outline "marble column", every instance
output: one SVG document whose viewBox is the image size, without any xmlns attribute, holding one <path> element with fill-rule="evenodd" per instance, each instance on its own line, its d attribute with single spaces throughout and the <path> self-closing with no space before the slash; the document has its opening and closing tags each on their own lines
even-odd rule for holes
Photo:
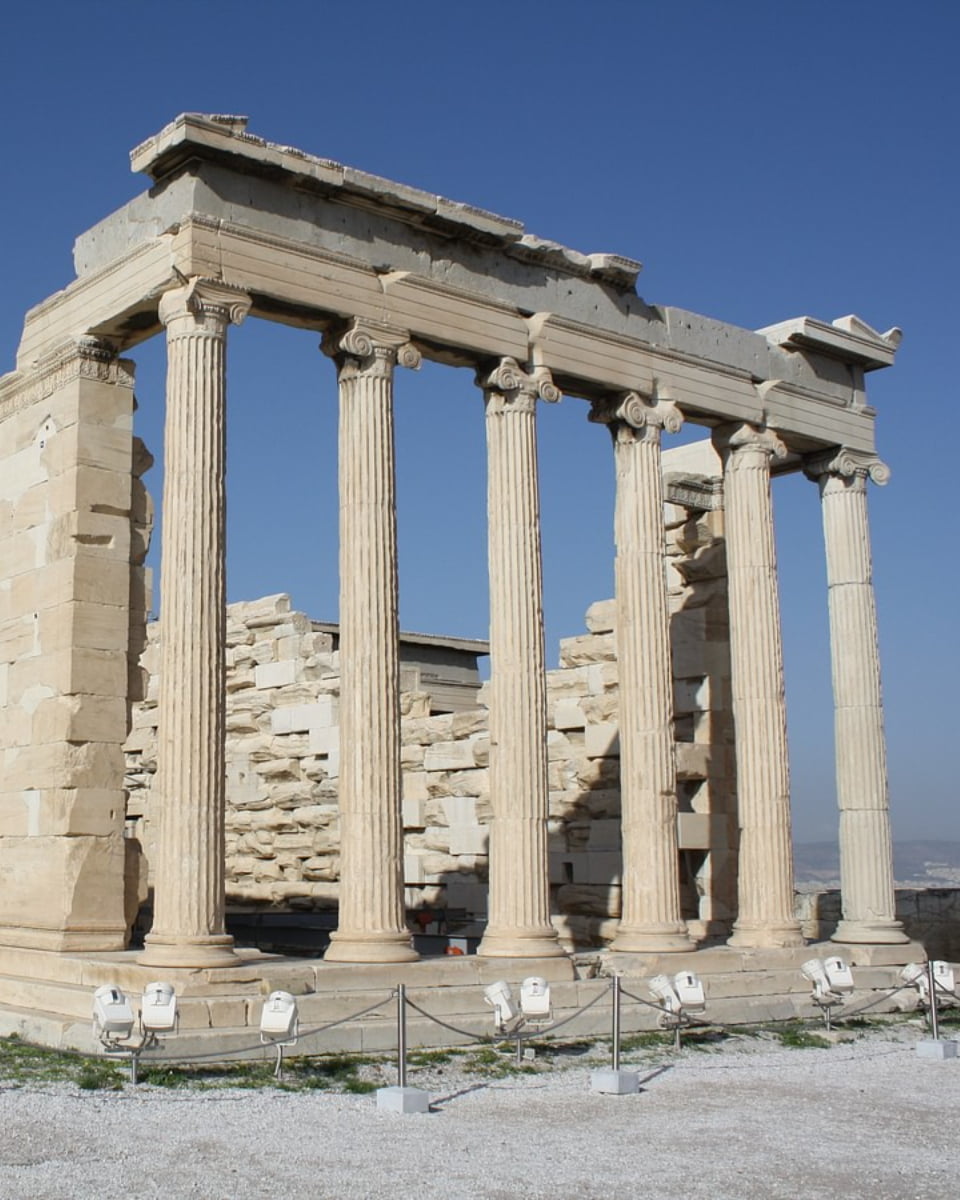
<svg viewBox="0 0 960 1200">
<path fill-rule="evenodd" d="M 417 959 L 405 921 L 403 897 L 403 843 L 401 806 L 398 586 L 393 399 L 393 374 L 396 363 L 416 369 L 421 357 L 403 332 L 356 321 L 345 332 L 327 336 L 322 347 L 338 364 L 339 390 L 340 598 L 340 840 L 341 858 L 339 920 L 324 959 L 331 962 L 402 962 Z"/>
<path fill-rule="evenodd" d="M 738 914 L 729 944 L 739 947 L 784 947 L 804 942 L 795 916 L 790 815 L 789 774 L 782 647 L 770 477 L 770 460 L 786 456 L 786 447 L 772 431 L 736 423 L 715 429 L 714 440 L 724 463 L 724 497 L 730 619 L 731 664 L 740 834 L 738 882 Z"/>
<path fill-rule="evenodd" d="M 563 954 L 550 920 L 547 845 L 548 796 L 546 738 L 546 700 L 535 410 L 537 399 L 555 401 L 560 397 L 545 371 L 526 372 L 507 357 L 493 371 L 478 380 L 484 390 L 488 456 L 488 555 L 490 590 L 490 789 L 493 817 L 490 830 L 488 923 L 477 953 L 495 957 L 557 956 Z"/>
<path fill-rule="evenodd" d="M 622 873 L 622 915 L 612 950 L 626 952 L 675 952 L 694 948 L 680 910 L 675 749 L 661 462 L 661 431 L 679 432 L 684 419 L 675 404 L 630 393 L 618 399 L 594 404 L 590 419 L 608 423 L 614 440 L 616 477 L 615 536 L 616 629 L 619 689 Z"/>
<path fill-rule="evenodd" d="M 224 923 L 225 681 L 225 350 L 227 325 L 243 321 L 251 300 L 239 290 L 215 281 L 196 278 L 161 297 L 158 316 L 166 328 L 168 357 L 162 513 L 160 683 L 157 766 L 159 798 L 154 857 L 154 921 L 139 961 L 152 966 L 199 967 L 228 965 L 237 961 Z"/>
<path fill-rule="evenodd" d="M 909 940 L 896 917 L 877 627 L 866 494 L 868 476 L 877 484 L 886 484 L 890 470 L 874 456 L 843 449 L 808 458 L 804 464 L 807 474 L 819 483 L 827 565 L 832 672 L 835 713 L 835 751 L 841 866 L 842 918 L 832 940 L 847 943 L 901 943 Z"/>
</svg>

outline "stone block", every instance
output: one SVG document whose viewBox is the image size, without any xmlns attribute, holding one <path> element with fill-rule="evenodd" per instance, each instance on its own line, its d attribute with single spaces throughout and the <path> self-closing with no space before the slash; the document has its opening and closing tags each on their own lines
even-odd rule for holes
<svg viewBox="0 0 960 1200">
<path fill-rule="evenodd" d="M 595 602 L 587 609 L 585 620 L 586 628 L 593 634 L 611 633 L 615 630 L 617 612 L 615 599 L 609 599 Z"/>
<path fill-rule="evenodd" d="M 281 734 L 295 732 L 308 732 L 312 729 L 336 725 L 338 721 L 338 700 L 327 693 L 318 697 L 315 702 L 307 704 L 294 704 L 274 709 L 271 715 L 271 729 L 274 734 Z"/>
<path fill-rule="evenodd" d="M 255 667 L 254 674 L 255 687 L 262 690 L 279 687 L 295 682 L 297 671 L 297 663 L 293 658 L 281 661 L 263 663 Z"/>
<path fill-rule="evenodd" d="M 489 837 L 489 832 L 485 827 L 478 825 L 454 825 L 449 828 L 449 845 L 450 853 L 454 855 L 484 855 L 488 853 Z"/>
<path fill-rule="evenodd" d="M 684 780 L 704 779 L 709 777 L 713 748 L 707 744 L 699 743 L 684 743 L 676 743 L 676 761 L 677 779 Z"/>
<path fill-rule="evenodd" d="M 324 726 L 320 727 L 312 727 L 309 731 L 309 751 L 311 755 L 327 755 L 338 752 L 340 748 L 340 735 L 339 726 Z"/>
<path fill-rule="evenodd" d="M 473 767 L 476 766 L 473 743 L 465 741 L 463 742 L 440 742 L 428 745 L 425 751 L 423 764 L 426 771 L 447 771 Z"/>
<path fill-rule="evenodd" d="M 576 730 L 585 728 L 586 719 L 582 705 L 575 700 L 558 700 L 555 704 L 553 710 L 553 721 L 555 729 L 560 730 L 572 729 Z"/>
<path fill-rule="evenodd" d="M 703 813 L 682 812 L 677 814 L 678 849 L 689 850 L 700 849 L 709 850 L 712 846 L 710 813 Z"/>
<path fill-rule="evenodd" d="M 618 757 L 620 753 L 619 734 L 618 724 L 611 722 L 599 724 L 586 726 L 584 733 L 584 753 L 587 758 Z"/>
</svg>

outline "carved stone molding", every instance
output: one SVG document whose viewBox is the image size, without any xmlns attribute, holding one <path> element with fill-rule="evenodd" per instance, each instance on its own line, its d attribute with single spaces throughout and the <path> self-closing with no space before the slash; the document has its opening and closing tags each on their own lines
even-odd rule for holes
<svg viewBox="0 0 960 1200">
<path fill-rule="evenodd" d="M 816 482 L 826 475 L 832 475 L 847 479 L 865 479 L 869 477 L 877 486 L 885 486 L 889 481 L 891 473 L 889 466 L 873 454 L 844 447 L 839 447 L 805 457 L 803 461 L 804 474 Z"/>
<path fill-rule="evenodd" d="M 493 414 L 510 411 L 534 412 L 537 399 L 556 404 L 561 398 L 561 391 L 554 385 L 549 369 L 538 367 L 526 372 L 513 358 L 503 357 L 492 370 L 477 372 L 477 383 L 484 391 L 487 404 L 487 412 Z"/>
</svg>

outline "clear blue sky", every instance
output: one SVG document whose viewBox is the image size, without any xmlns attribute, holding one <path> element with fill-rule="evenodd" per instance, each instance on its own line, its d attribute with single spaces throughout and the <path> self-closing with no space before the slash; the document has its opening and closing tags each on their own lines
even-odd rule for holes
<svg viewBox="0 0 960 1200">
<path fill-rule="evenodd" d="M 644 261 L 639 290 L 648 301 L 685 307 L 753 329 L 804 313 L 829 320 L 853 311 L 880 330 L 899 324 L 906 334 L 895 368 L 869 376 L 881 453 L 893 467 L 893 482 L 871 496 L 896 835 L 960 838 L 956 765 L 947 751 L 956 736 L 958 547 L 954 474 L 958 175 L 960 5 L 872 0 L 813 0 L 803 6 L 750 2 L 426 2 L 125 2 L 54 2 L 12 6 L 4 18 L 4 69 L 0 76 L 1 214 L 5 240 L 0 298 L 0 370 L 11 369 L 25 309 L 70 281 L 72 239 L 146 186 L 128 170 L 127 151 L 184 110 L 246 113 L 254 133 L 524 220 L 528 230 L 587 252 L 609 249 Z M 308 335 L 251 321 L 231 335 L 229 592 L 232 600 L 283 590 L 316 618 L 336 614 L 335 392 L 332 369 Z M 397 404 L 403 625 L 409 629 L 486 636 L 483 431 L 480 402 L 468 374 L 428 367 L 399 381 Z M 776 484 L 796 832 L 804 841 L 831 838 L 836 830 L 824 568 L 816 488 L 791 478 Z M 555 662 L 557 638 L 580 632 L 585 607 L 612 590 L 612 468 L 606 431 L 586 423 L 583 403 L 572 399 L 541 413 L 541 445 L 548 658 Z M 137 350 L 140 433 L 159 452 L 163 393 L 162 346 L 157 339 Z"/>
</svg>

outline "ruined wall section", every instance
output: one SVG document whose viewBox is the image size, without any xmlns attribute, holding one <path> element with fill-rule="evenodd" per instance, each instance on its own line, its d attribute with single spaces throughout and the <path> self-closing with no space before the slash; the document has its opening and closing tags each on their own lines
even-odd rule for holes
<svg viewBox="0 0 960 1200">
<path fill-rule="evenodd" d="M 335 907 L 338 888 L 339 662 L 330 633 L 316 632 L 306 615 L 292 611 L 289 596 L 279 595 L 228 607 L 227 702 L 227 898 L 232 906 L 320 910 Z M 721 513 L 672 505 L 666 510 L 671 579 L 681 810 L 680 829 L 687 880 L 686 914 L 700 935 L 727 930 L 733 911 L 730 847 L 735 848 L 732 769 L 732 731 L 722 707 L 730 702 Z M 620 912 L 620 816 L 615 603 L 607 600 L 590 607 L 586 633 L 561 642 L 559 668 L 547 672 L 550 872 L 555 918 L 566 941 L 588 946 L 612 938 Z M 483 690 L 476 710 L 430 716 L 430 695 L 410 688 L 418 674 L 406 670 L 401 677 L 404 862 L 407 907 L 444 918 L 449 928 L 478 933 L 486 912 L 488 825 L 491 815 L 488 774 L 489 734 Z M 129 827 L 151 853 L 150 796 L 156 764 L 158 626 L 152 625 L 142 664 L 150 678 L 145 700 L 136 707 L 126 748 Z"/>
</svg>

